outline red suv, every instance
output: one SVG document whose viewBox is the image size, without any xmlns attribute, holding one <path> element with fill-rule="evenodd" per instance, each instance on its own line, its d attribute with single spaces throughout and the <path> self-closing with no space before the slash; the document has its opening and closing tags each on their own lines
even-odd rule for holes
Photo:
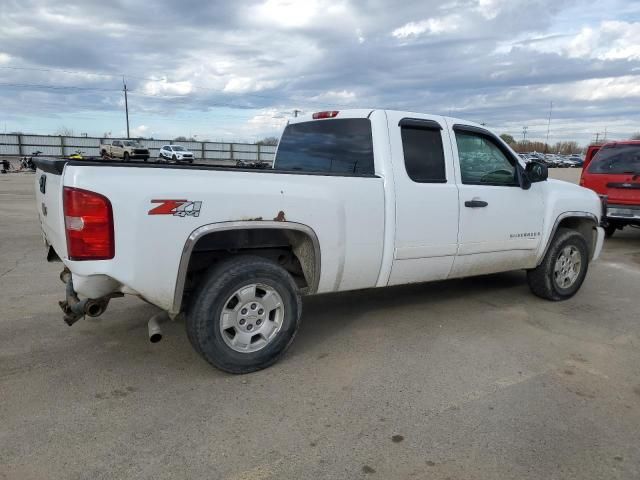
<svg viewBox="0 0 640 480">
<path fill-rule="evenodd" d="M 580 181 L 580 185 L 593 190 L 603 198 L 603 204 L 607 206 L 603 218 L 606 236 L 610 237 L 616 230 L 628 225 L 640 226 L 640 141 L 622 141 L 604 144 L 589 163 L 585 162 Z"/>
</svg>

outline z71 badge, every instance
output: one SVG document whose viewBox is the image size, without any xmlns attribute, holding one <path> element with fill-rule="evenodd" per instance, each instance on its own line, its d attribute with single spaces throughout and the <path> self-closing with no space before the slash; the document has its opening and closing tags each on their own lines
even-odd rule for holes
<svg viewBox="0 0 640 480">
<path fill-rule="evenodd" d="M 176 200 L 154 199 L 150 202 L 160 204 L 148 212 L 149 215 L 170 215 L 182 217 L 191 216 L 198 217 L 201 209 L 202 201 Z"/>
</svg>

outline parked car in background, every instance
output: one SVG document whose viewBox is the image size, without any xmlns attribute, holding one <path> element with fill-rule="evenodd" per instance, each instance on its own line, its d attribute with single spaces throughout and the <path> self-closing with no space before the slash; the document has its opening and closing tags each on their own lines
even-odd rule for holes
<svg viewBox="0 0 640 480">
<path fill-rule="evenodd" d="M 137 140 L 114 140 L 110 141 L 106 140 L 100 143 L 99 147 L 101 156 L 105 158 L 119 158 L 126 162 L 130 160 L 142 160 L 146 162 L 150 155 L 149 150 L 138 142 Z"/>
<path fill-rule="evenodd" d="M 176 162 L 180 162 L 193 163 L 194 158 L 194 154 L 181 145 L 164 145 L 160 150 L 159 154 L 159 158 L 165 160 L 170 160 Z"/>
<path fill-rule="evenodd" d="M 617 229 L 621 229 L 628 225 L 640 226 L 640 141 L 625 141 L 604 144 L 597 152 L 586 168 L 583 169 L 580 181 L 580 185 L 593 190 L 602 198 L 605 205 L 604 218 L 605 232 L 608 237 L 612 236 Z"/>
</svg>

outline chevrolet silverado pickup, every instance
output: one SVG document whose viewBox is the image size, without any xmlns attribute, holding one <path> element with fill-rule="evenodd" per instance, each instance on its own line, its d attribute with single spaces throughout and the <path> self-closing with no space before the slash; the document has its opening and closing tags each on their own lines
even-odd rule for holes
<svg viewBox="0 0 640 480">
<path fill-rule="evenodd" d="M 37 206 L 49 259 L 61 259 L 65 266 L 60 278 L 66 283 L 66 299 L 60 303 L 68 325 L 87 315 L 101 315 L 110 299 L 126 294 L 137 296 L 167 312 L 170 318 L 185 317 L 186 333 L 195 350 L 211 364 L 227 372 L 244 373 L 267 367 L 281 357 L 293 340 L 300 324 L 303 295 L 308 295 L 474 276 L 520 269 L 526 270 L 529 287 L 536 296 L 555 301 L 572 297 L 583 283 L 589 264 L 599 256 L 603 243 L 600 199 L 594 192 L 573 184 L 548 179 L 546 166 L 532 161 L 526 165 L 499 137 L 481 125 L 448 117 L 384 110 L 324 111 L 292 120 L 284 129 L 272 168 L 255 170 L 195 164 L 46 160 L 38 159 L 36 181 Z"/>
</svg>

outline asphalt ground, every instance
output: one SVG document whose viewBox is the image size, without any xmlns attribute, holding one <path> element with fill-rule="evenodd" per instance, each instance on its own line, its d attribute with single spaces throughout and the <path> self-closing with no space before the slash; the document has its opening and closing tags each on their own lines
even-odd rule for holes
<svg viewBox="0 0 640 480">
<path fill-rule="evenodd" d="M 115 299 L 102 317 L 83 320 L 72 327 L 64 325 L 57 301 L 63 298 L 63 285 L 57 277 L 62 265 L 46 263 L 33 196 L 34 174 L 0 174 L 0 479 L 222 479 L 245 480 L 284 479 L 640 479 L 640 229 L 627 229 L 606 242 L 602 258 L 591 266 L 582 290 L 572 299 L 554 304 L 531 295 L 522 271 L 468 279 L 305 298 L 302 329 L 288 353 L 276 366 L 250 375 L 232 376 L 213 369 L 191 349 L 180 321 L 164 325 L 165 338 L 159 344 L 148 343 L 146 322 L 158 310 L 134 298 Z"/>
</svg>

